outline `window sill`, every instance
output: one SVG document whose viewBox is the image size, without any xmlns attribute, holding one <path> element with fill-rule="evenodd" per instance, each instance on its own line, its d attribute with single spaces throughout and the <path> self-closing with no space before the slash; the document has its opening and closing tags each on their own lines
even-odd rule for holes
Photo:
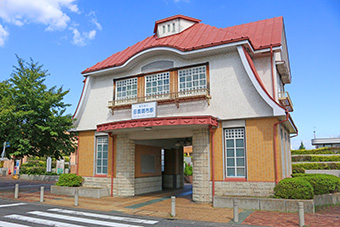
<svg viewBox="0 0 340 227">
<path fill-rule="evenodd" d="M 225 178 L 225 181 L 236 182 L 243 182 L 247 181 L 246 178 Z"/>
<path fill-rule="evenodd" d="M 97 174 L 95 175 L 93 176 L 95 177 L 107 177 L 107 174 Z"/>
</svg>

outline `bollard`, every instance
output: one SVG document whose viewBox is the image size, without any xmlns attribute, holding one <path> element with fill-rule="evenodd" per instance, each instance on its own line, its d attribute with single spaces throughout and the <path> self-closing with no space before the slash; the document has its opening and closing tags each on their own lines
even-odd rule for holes
<svg viewBox="0 0 340 227">
<path fill-rule="evenodd" d="M 298 202 L 298 206 L 299 220 L 299 226 L 301 227 L 305 226 L 304 210 L 304 207 L 303 202 Z"/>
<path fill-rule="evenodd" d="M 171 196 L 171 216 L 174 217 L 176 216 L 176 212 L 175 201 L 176 197 L 175 196 Z"/>
<path fill-rule="evenodd" d="M 234 223 L 238 223 L 239 221 L 238 207 L 238 203 L 237 199 L 234 199 L 233 202 L 233 221 Z"/>
<path fill-rule="evenodd" d="M 15 184 L 15 191 L 14 198 L 17 199 L 18 199 L 19 191 L 19 184 Z"/>
<path fill-rule="evenodd" d="M 44 202 L 44 188 L 43 185 L 40 189 L 40 203 Z"/>
<path fill-rule="evenodd" d="M 78 200 L 79 198 L 78 191 L 76 188 L 75 192 L 75 196 L 74 205 L 77 206 L 78 206 Z"/>
</svg>

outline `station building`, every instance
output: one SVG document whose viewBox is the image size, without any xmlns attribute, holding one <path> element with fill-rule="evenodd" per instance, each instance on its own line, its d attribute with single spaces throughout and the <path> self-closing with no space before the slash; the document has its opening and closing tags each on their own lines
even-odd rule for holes
<svg viewBox="0 0 340 227">
<path fill-rule="evenodd" d="M 214 195 L 265 196 L 273 195 L 273 188 L 278 181 L 291 175 L 290 137 L 297 134 L 297 129 L 290 114 L 294 107 L 284 85 L 291 83 L 290 67 L 283 18 L 279 17 L 226 28 L 218 28 L 202 23 L 201 20 L 181 15 L 177 15 L 156 21 L 151 36 L 123 50 L 84 70 L 81 74 L 85 77 L 83 90 L 75 115 L 75 128 L 79 133 L 78 164 L 77 173 L 85 178 L 85 185 L 109 187 L 113 196 L 133 196 L 146 193 L 160 191 L 165 188 L 183 188 L 183 147 L 192 145 L 193 179 L 193 200 L 199 202 L 211 202 Z"/>
</svg>

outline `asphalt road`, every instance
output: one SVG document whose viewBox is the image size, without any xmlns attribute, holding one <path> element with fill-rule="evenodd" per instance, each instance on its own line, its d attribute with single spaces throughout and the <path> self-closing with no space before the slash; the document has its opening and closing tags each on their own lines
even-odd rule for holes
<svg viewBox="0 0 340 227">
<path fill-rule="evenodd" d="M 44 226 L 67 226 L 71 227 L 88 226 L 115 226 L 119 227 L 156 226 L 172 227 L 179 226 L 183 227 L 188 226 L 243 226 L 241 225 L 237 225 L 217 223 L 213 223 L 193 221 L 164 219 L 160 218 L 139 216 L 124 214 L 116 212 L 105 212 L 73 208 L 48 205 L 44 204 L 15 201 L 1 200 L 0 198 L 0 226 L 9 227 L 20 227 L 33 226 L 37 227 Z"/>
</svg>

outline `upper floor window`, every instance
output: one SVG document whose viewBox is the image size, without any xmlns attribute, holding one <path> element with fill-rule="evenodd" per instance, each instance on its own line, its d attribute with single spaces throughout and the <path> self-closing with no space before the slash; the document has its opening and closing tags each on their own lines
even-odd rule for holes
<svg viewBox="0 0 340 227">
<path fill-rule="evenodd" d="M 146 76 L 145 79 L 145 85 L 146 89 L 145 96 L 149 97 L 148 99 L 156 98 L 156 95 L 158 99 L 160 97 L 157 95 L 168 94 L 170 93 L 170 73 L 168 72 L 163 72 L 165 73 L 160 73 L 152 75 Z"/>
<path fill-rule="evenodd" d="M 180 92 L 184 91 L 188 91 L 201 90 L 203 93 L 207 86 L 206 66 L 201 66 L 197 67 L 184 69 L 178 71 L 179 83 L 179 90 Z M 188 95 L 187 92 L 182 92 L 184 93 L 179 93 L 182 95 Z"/>
<path fill-rule="evenodd" d="M 135 98 L 137 97 L 137 78 L 135 77 L 136 78 L 131 78 L 117 81 L 116 84 L 116 100 L 123 100 Z"/>
</svg>

